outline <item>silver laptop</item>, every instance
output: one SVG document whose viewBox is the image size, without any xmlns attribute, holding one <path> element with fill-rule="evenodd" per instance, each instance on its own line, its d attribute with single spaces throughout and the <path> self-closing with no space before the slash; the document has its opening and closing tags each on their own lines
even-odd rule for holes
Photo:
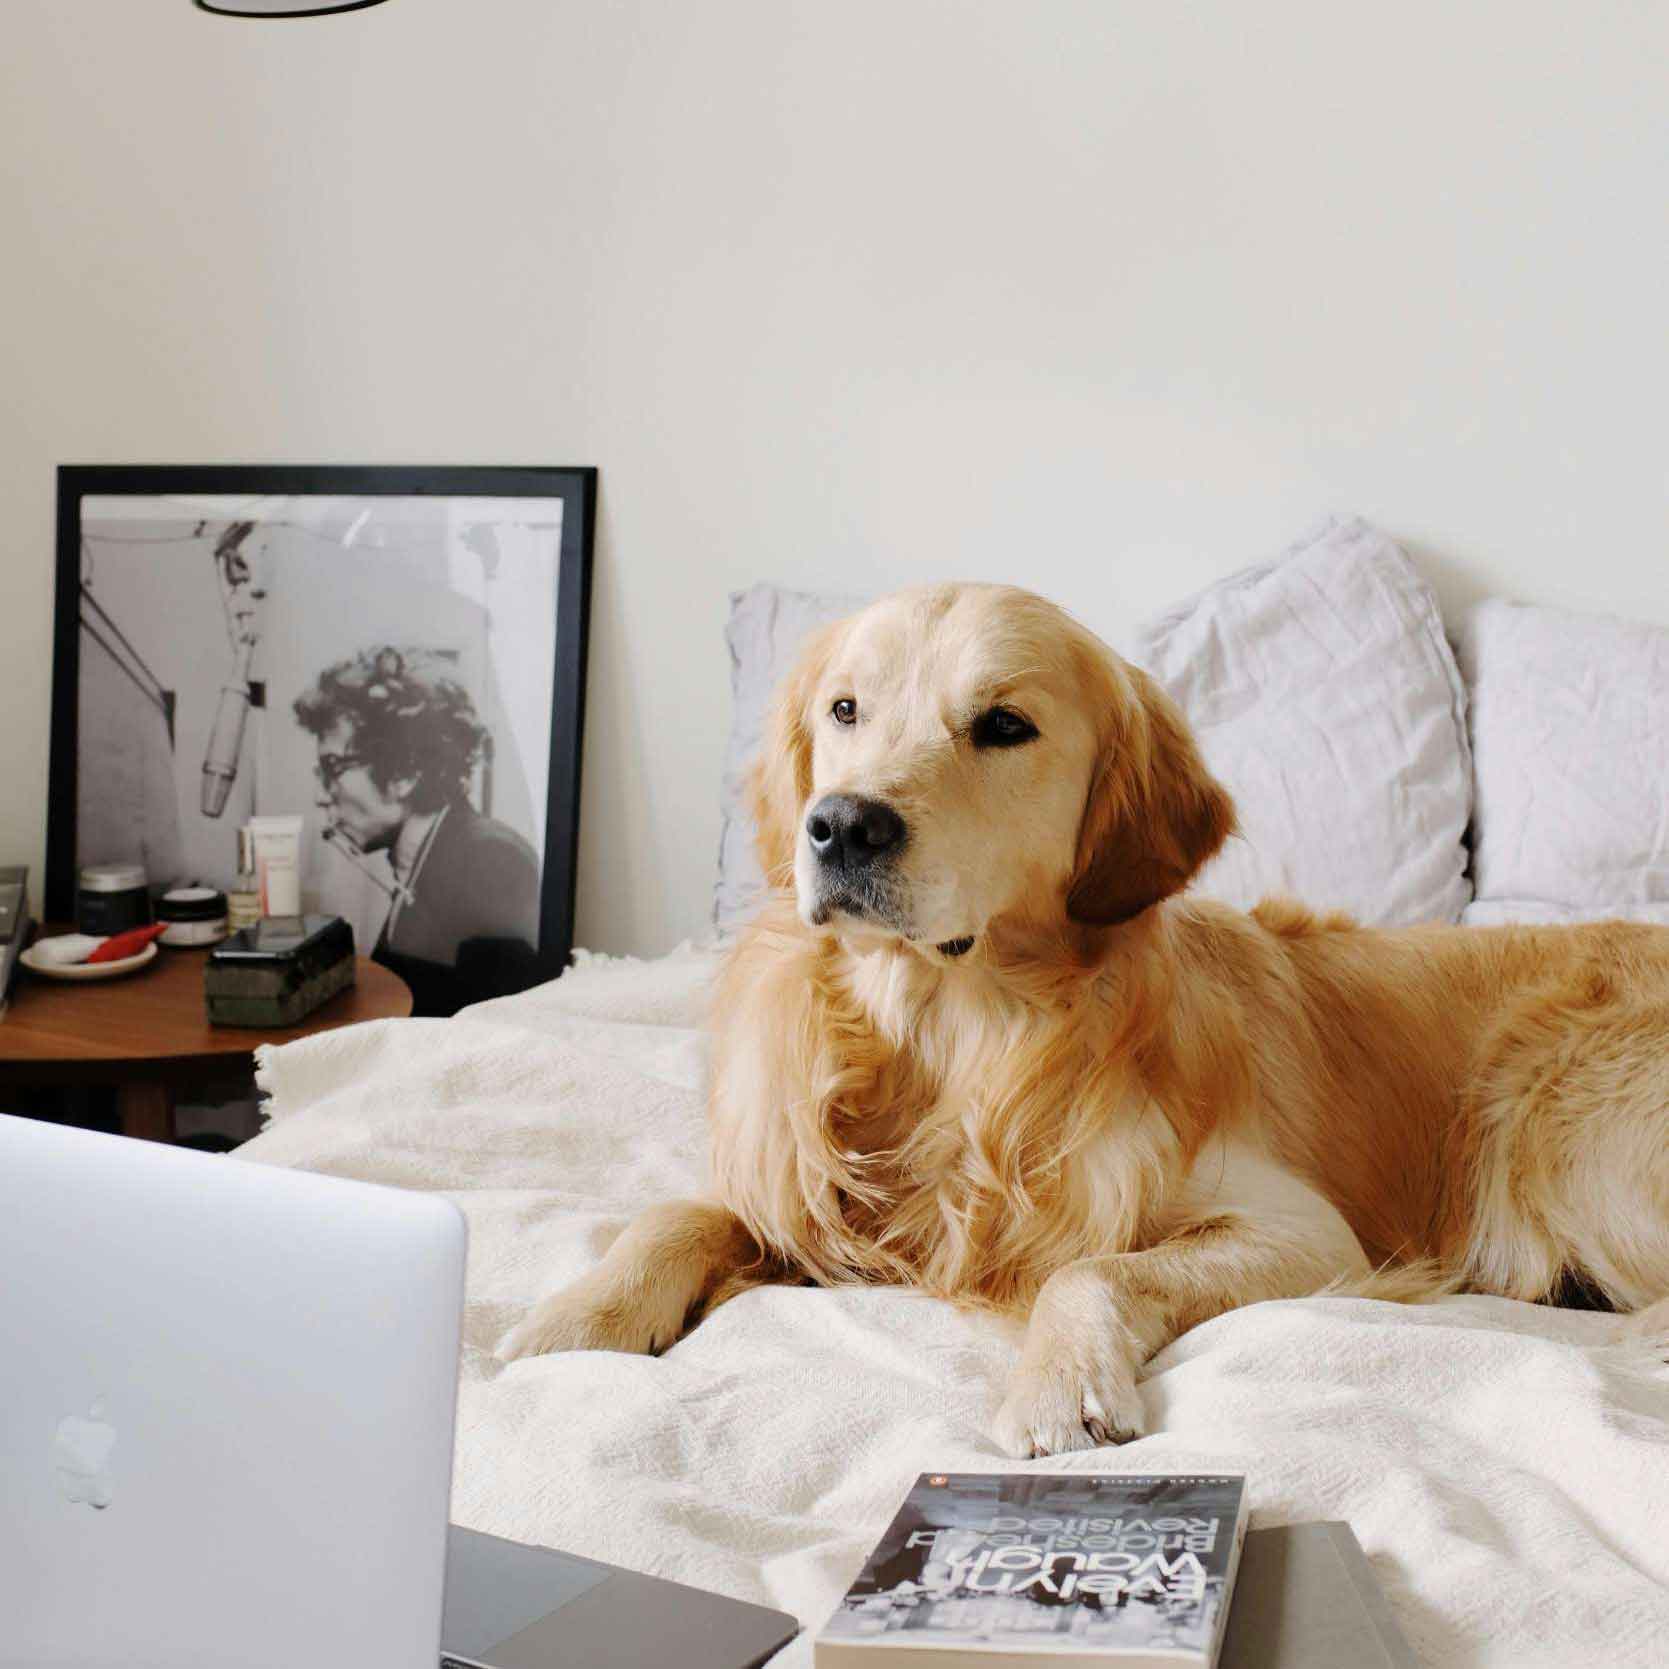
<svg viewBox="0 0 1669 1669">
<path fill-rule="evenodd" d="M 788 1615 L 567 1555 L 450 1529 L 448 1513 L 466 1233 L 461 1213 L 443 1199 L 0 1115 L 0 1664 L 83 1669 L 280 1669 L 300 1664 L 405 1669 L 438 1663 L 521 1669 L 598 1663 L 753 1669 L 797 1631 Z"/>
</svg>

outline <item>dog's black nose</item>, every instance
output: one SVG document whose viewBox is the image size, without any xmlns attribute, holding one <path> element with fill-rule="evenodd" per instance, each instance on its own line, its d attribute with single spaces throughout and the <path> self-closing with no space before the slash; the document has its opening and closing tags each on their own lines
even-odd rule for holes
<svg viewBox="0 0 1669 1669">
<path fill-rule="evenodd" d="M 902 819 L 884 803 L 849 795 L 828 794 L 813 807 L 805 824 L 813 852 L 822 864 L 838 868 L 859 868 L 903 844 L 906 830 Z"/>
</svg>

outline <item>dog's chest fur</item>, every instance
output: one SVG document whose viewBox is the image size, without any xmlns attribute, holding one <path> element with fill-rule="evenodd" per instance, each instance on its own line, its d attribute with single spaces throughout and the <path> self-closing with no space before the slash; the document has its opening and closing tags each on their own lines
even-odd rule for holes
<svg viewBox="0 0 1669 1669">
<path fill-rule="evenodd" d="M 1030 1004 L 978 969 L 943 971 L 911 953 L 843 957 L 835 975 L 863 1023 L 844 1029 L 854 1059 L 866 1057 L 846 1096 L 825 1107 L 817 1136 L 839 1159 L 839 1234 L 828 1248 L 860 1279 L 906 1280 L 943 1294 L 1004 1304 L 1026 1303 L 1053 1270 L 1077 1258 L 1128 1248 L 1138 1242 L 1178 1158 L 1175 1134 L 1113 1059 L 1097 1049 L 1091 1016 Z"/>
</svg>

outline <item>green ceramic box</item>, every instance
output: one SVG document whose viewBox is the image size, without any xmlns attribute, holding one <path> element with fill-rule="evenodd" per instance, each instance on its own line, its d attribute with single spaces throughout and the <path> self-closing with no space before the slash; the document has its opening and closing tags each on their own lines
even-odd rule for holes
<svg viewBox="0 0 1669 1669">
<path fill-rule="evenodd" d="M 343 918 L 310 915 L 299 917 L 268 917 L 253 927 L 231 934 L 211 951 L 205 966 L 205 995 L 208 1018 L 212 1024 L 256 1028 L 280 1027 L 298 1023 L 331 997 L 355 982 L 354 940 L 351 927 Z"/>
</svg>

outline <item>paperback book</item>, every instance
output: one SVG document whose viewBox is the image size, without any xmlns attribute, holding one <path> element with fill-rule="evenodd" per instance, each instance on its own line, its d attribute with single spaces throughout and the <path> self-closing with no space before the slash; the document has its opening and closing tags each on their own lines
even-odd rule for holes
<svg viewBox="0 0 1669 1669">
<path fill-rule="evenodd" d="M 1115 1475 L 1110 1474 L 922 1474 L 814 1646 L 817 1669 L 930 1669 L 939 1660 L 976 1663 L 985 1669 L 1049 1665 L 1053 1669 L 1215 1669 L 1247 1521 L 1245 1477 L 1238 1474 Z"/>
<path fill-rule="evenodd" d="M 28 911 L 27 868 L 23 866 L 2 866 L 0 870 L 0 1018 L 8 1007 L 20 954 L 29 942 L 33 925 Z"/>
</svg>

